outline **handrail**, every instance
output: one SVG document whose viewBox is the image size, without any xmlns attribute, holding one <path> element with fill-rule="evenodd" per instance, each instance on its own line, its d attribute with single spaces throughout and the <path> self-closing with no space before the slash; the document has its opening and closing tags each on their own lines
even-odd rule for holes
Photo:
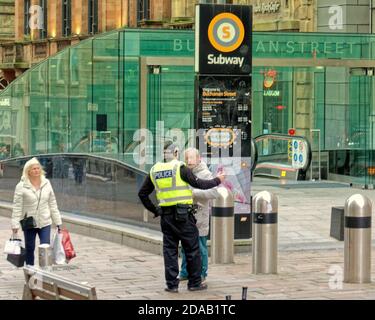
<svg viewBox="0 0 375 320">
<path fill-rule="evenodd" d="M 257 175 L 258 174 L 264 175 L 281 177 L 280 172 L 291 171 L 296 172 L 295 176 L 297 180 L 305 179 L 307 171 L 311 164 L 312 158 L 311 143 L 303 136 L 292 136 L 285 134 L 271 133 L 269 134 L 263 134 L 258 136 L 253 139 L 254 141 L 255 148 L 252 148 L 252 157 L 257 160 L 253 161 L 252 172 Z M 291 151 L 287 150 L 280 152 L 263 155 L 258 150 L 258 144 L 266 140 L 277 141 L 286 141 L 295 140 L 304 141 L 306 148 L 306 160 L 302 168 L 293 168 L 290 163 L 282 162 L 278 162 L 278 157 L 280 157 L 280 161 L 285 160 L 285 156 Z M 268 168 L 275 171 L 267 171 L 263 172 L 262 168 Z M 261 169 L 262 174 L 261 172 L 256 173 L 256 169 Z"/>
<path fill-rule="evenodd" d="M 268 134 L 262 134 L 254 138 L 255 141 L 257 142 L 264 139 L 265 138 L 269 137 L 273 137 L 280 138 L 280 140 L 288 140 L 293 139 L 295 138 L 304 140 L 309 141 L 305 138 L 307 137 L 295 135 L 293 136 L 286 134 L 270 133 Z"/>
<path fill-rule="evenodd" d="M 251 168 L 251 172 L 253 173 L 256 167 L 258 159 L 258 150 L 256 145 L 255 140 L 254 138 L 251 138 L 251 159 L 252 163 Z"/>
<path fill-rule="evenodd" d="M 136 173 L 145 174 L 149 173 L 142 169 L 138 168 L 119 159 L 121 156 L 121 154 L 114 154 L 118 158 L 113 157 L 109 154 L 104 154 L 106 153 L 101 154 L 85 153 L 51 153 L 47 154 L 27 155 L 24 156 L 7 158 L 7 159 L 0 160 L 0 164 L 4 164 L 8 162 L 17 161 L 26 161 L 33 157 L 39 158 L 56 157 L 83 157 L 109 161 L 118 164 L 136 172 Z"/>
<path fill-rule="evenodd" d="M 255 143 L 259 142 L 263 140 L 270 139 L 287 141 L 290 140 L 302 140 L 306 142 L 307 148 L 307 160 L 302 170 L 306 172 L 307 170 L 310 166 L 312 158 L 311 144 L 310 143 L 304 136 L 292 136 L 285 134 L 280 134 L 272 133 L 270 134 L 263 134 L 258 136 L 254 138 Z"/>
</svg>

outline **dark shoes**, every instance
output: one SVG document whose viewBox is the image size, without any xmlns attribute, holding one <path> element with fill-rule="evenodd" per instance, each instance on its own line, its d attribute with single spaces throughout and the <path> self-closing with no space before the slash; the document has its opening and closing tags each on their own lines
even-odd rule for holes
<svg viewBox="0 0 375 320">
<path fill-rule="evenodd" d="M 188 280 L 187 276 L 179 276 L 179 280 L 180 282 L 183 281 L 187 281 Z M 206 277 L 203 277 L 202 275 L 201 280 L 203 282 L 205 282 L 206 281 Z"/>
<path fill-rule="evenodd" d="M 165 291 L 172 293 L 178 293 L 178 287 L 174 287 L 170 288 L 169 287 L 165 288 Z"/>
<path fill-rule="evenodd" d="M 207 288 L 207 284 L 203 283 L 202 282 L 199 286 L 189 287 L 188 288 L 189 291 L 199 291 L 206 290 Z M 178 293 L 178 287 L 174 287 L 170 288 L 168 287 L 164 289 L 166 290 L 164 291 L 172 293 Z"/>
<path fill-rule="evenodd" d="M 203 283 L 202 282 L 199 286 L 189 287 L 188 288 L 189 291 L 197 291 L 206 290 L 207 288 L 207 284 Z"/>
</svg>

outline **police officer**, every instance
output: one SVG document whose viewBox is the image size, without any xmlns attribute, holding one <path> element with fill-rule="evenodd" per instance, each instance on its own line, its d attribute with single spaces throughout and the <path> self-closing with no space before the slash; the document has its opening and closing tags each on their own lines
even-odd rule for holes
<svg viewBox="0 0 375 320">
<path fill-rule="evenodd" d="M 161 228 L 163 235 L 163 250 L 166 282 L 167 286 L 165 290 L 169 292 L 178 292 L 179 279 L 178 278 L 179 271 L 178 260 L 178 246 L 180 241 L 186 255 L 188 278 L 188 290 L 194 291 L 207 289 L 207 285 L 201 282 L 201 258 L 199 248 L 199 234 L 192 208 L 193 200 L 192 191 L 189 185 L 194 188 L 203 189 L 209 189 L 217 186 L 225 179 L 223 174 L 211 180 L 204 180 L 196 178 L 190 169 L 183 163 L 177 160 L 178 154 L 178 147 L 168 140 L 164 147 L 164 162 L 158 162 L 151 168 L 150 173 L 146 178 L 138 194 L 139 197 L 146 209 L 153 213 L 155 217 L 161 216 Z M 156 195 L 159 205 L 155 206 L 149 197 L 155 188 Z"/>
</svg>

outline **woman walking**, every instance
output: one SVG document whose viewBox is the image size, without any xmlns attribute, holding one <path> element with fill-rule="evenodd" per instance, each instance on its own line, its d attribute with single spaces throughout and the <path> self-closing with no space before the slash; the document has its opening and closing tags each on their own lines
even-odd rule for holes
<svg viewBox="0 0 375 320">
<path fill-rule="evenodd" d="M 36 235 L 39 235 L 40 244 L 50 244 L 50 237 L 52 221 L 60 229 L 62 222 L 51 183 L 45 178 L 45 174 L 37 158 L 33 158 L 26 162 L 20 182 L 16 186 L 14 196 L 12 218 L 12 231 L 15 236 L 20 228 L 20 221 L 26 217 L 33 217 L 28 219 L 28 224 L 24 230 L 26 253 L 26 265 L 34 265 L 34 256 Z"/>
</svg>

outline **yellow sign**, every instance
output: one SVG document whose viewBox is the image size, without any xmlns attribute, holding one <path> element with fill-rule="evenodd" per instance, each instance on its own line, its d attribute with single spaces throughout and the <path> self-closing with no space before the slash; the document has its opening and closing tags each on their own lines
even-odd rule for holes
<svg viewBox="0 0 375 320">
<path fill-rule="evenodd" d="M 286 177 L 286 171 L 284 170 L 282 171 L 281 172 L 281 177 Z"/>
<path fill-rule="evenodd" d="M 235 15 L 231 13 L 226 12 L 217 15 L 212 19 L 209 25 L 208 32 L 208 38 L 213 47 L 217 50 L 223 52 L 231 52 L 235 50 L 242 44 L 245 34 L 244 26 L 241 20 Z"/>
</svg>

